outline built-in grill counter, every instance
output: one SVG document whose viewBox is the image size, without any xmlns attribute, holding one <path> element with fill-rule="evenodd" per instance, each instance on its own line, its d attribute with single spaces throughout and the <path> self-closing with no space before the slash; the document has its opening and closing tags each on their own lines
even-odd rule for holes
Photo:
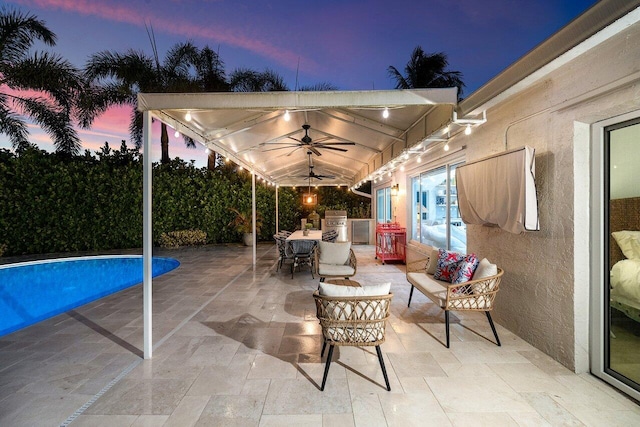
<svg viewBox="0 0 640 427">
<path fill-rule="evenodd" d="M 338 236 L 336 241 L 341 242 L 348 241 L 349 239 L 348 235 L 347 218 L 347 212 L 343 210 L 326 210 L 325 213 L 324 225 L 323 223 L 322 229 L 324 232 L 334 230 L 338 232 Z"/>
<path fill-rule="evenodd" d="M 375 244 L 375 219 L 353 218 L 346 218 L 346 239 L 354 244 L 358 244 L 371 245 Z M 322 230 L 326 232 L 327 226 L 326 217 L 322 221 Z"/>
</svg>

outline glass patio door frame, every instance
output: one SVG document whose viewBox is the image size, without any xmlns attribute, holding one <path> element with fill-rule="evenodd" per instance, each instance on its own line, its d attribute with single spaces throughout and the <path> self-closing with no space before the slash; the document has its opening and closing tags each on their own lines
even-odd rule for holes
<svg viewBox="0 0 640 427">
<path fill-rule="evenodd" d="M 626 383 L 618 373 L 608 371 L 608 348 L 606 340 L 610 337 L 609 323 L 610 309 L 608 298 L 609 293 L 605 292 L 605 284 L 609 284 L 608 277 L 609 238 L 605 238 L 605 232 L 608 232 L 608 192 L 604 187 L 609 185 L 609 170 L 605 163 L 609 161 L 608 148 L 605 143 L 607 128 L 626 122 L 640 118 L 640 112 L 637 111 L 599 122 L 591 124 L 591 192 L 591 210 L 590 232 L 591 248 L 590 258 L 591 262 L 590 282 L 590 339 L 589 360 L 591 373 L 637 400 L 640 400 L 640 392 Z"/>
</svg>

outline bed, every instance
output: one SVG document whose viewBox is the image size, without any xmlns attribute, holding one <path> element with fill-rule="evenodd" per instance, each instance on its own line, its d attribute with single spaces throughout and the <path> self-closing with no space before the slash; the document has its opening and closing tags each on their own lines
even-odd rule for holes
<svg viewBox="0 0 640 427">
<path fill-rule="evenodd" d="M 610 201 L 610 234 L 609 252 L 611 269 L 610 274 L 610 293 L 611 307 L 623 313 L 635 321 L 640 322 L 640 196 L 635 198 L 615 199 Z"/>
</svg>

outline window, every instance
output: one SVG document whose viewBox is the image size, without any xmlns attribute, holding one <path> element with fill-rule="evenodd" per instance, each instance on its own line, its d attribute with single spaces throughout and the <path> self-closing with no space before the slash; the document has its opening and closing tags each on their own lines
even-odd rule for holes
<svg viewBox="0 0 640 427">
<path fill-rule="evenodd" d="M 452 165 L 447 165 L 422 173 L 418 176 L 412 178 L 412 238 L 421 243 L 432 246 L 466 253 L 466 227 L 459 215 L 455 176 L 455 168 L 462 163 Z"/>
<path fill-rule="evenodd" d="M 385 187 L 387 188 L 378 189 L 376 194 L 377 198 L 377 204 L 376 208 L 377 214 L 377 223 L 385 223 L 392 222 L 391 214 L 392 210 L 391 201 L 391 187 Z"/>
</svg>

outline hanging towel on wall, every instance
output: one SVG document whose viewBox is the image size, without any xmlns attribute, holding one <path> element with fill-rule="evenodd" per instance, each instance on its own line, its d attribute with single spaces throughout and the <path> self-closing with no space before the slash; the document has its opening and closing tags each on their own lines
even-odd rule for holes
<svg viewBox="0 0 640 427">
<path fill-rule="evenodd" d="M 535 150 L 529 146 L 499 154 L 474 162 L 456 168 L 456 183 L 460 215 L 463 221 L 468 224 L 494 225 L 512 233 L 519 234 L 525 231 L 539 231 L 538 209 L 535 182 Z"/>
</svg>

